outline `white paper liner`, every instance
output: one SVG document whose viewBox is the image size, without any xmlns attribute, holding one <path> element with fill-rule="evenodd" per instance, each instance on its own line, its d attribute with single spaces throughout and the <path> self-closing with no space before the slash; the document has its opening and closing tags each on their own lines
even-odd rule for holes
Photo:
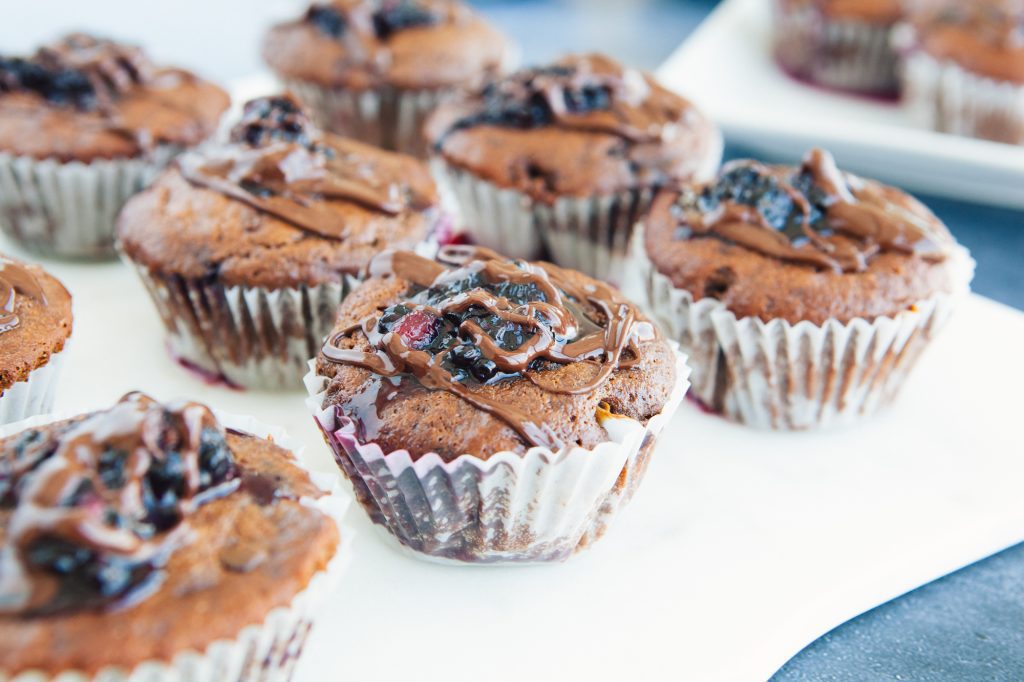
<svg viewBox="0 0 1024 682">
<path fill-rule="evenodd" d="M 879 317 L 872 321 L 856 318 L 845 324 L 833 319 L 820 326 L 805 321 L 793 324 L 779 318 L 765 322 L 756 317 L 737 318 L 724 304 L 710 297 L 695 301 L 688 291 L 674 287 L 670 279 L 658 271 L 647 256 L 641 227 L 633 239 L 634 265 L 645 288 L 639 300 L 651 316 L 691 359 L 693 395 L 705 405 L 729 418 L 754 427 L 770 429 L 805 429 L 849 423 L 892 401 L 923 350 L 943 326 L 960 298 L 968 293 L 975 263 L 960 246 L 954 256 L 962 265 L 962 290 L 954 294 L 938 294 L 893 317 Z"/>
<path fill-rule="evenodd" d="M 775 54 L 780 64 L 793 75 L 827 87 L 857 92 L 876 94 L 896 93 L 899 84 L 898 71 L 899 59 L 891 44 L 892 25 L 829 17 L 811 4 L 794 7 L 783 7 L 784 1 L 775 0 L 774 22 Z"/>
<path fill-rule="evenodd" d="M 904 70 L 904 104 L 915 121 L 922 127 L 958 135 L 985 139 L 1024 146 L 1024 85 L 998 80 L 969 71 L 952 61 L 939 61 L 924 51 L 916 50 L 906 56 Z"/>
<path fill-rule="evenodd" d="M 218 283 L 156 273 L 125 258 L 135 268 L 150 294 L 165 325 L 169 349 L 176 358 L 213 378 L 220 378 L 238 387 L 268 389 L 292 389 L 301 387 L 308 359 L 317 353 L 326 335 L 332 331 L 336 318 L 337 309 L 344 297 L 359 281 L 347 274 L 343 282 L 306 287 L 274 289 L 236 286 L 226 287 Z"/>
<path fill-rule="evenodd" d="M 54 676 L 38 671 L 27 671 L 10 678 L 0 668 L 0 682 L 222 682 L 226 680 L 241 682 L 288 681 L 299 658 L 314 621 L 329 596 L 334 592 L 350 560 L 352 532 L 340 525 L 350 501 L 341 494 L 337 476 L 309 472 L 314 483 L 328 494 L 318 499 L 302 499 L 302 503 L 320 510 L 338 526 L 341 541 L 334 556 L 324 569 L 314 574 L 305 588 L 294 597 L 286 607 L 278 607 L 269 612 L 263 622 L 245 627 L 232 639 L 222 639 L 211 642 L 203 653 L 192 650 L 179 653 L 170 661 L 146 660 L 130 670 L 112 667 L 103 669 L 92 675 L 76 671 L 64 671 Z M 214 410 L 218 419 L 224 426 L 266 439 L 296 454 L 296 464 L 303 466 L 299 455 L 302 448 L 279 427 L 267 426 L 250 416 L 230 415 Z M 0 427 L 0 438 L 74 416 L 53 414 L 38 416 Z M 109 646 L 118 646 L 119 642 L 110 642 Z"/>
<path fill-rule="evenodd" d="M 644 188 L 588 197 L 561 197 L 551 205 L 536 202 L 527 195 L 514 189 L 502 188 L 438 157 L 431 158 L 431 169 L 442 191 L 453 198 L 460 216 L 460 226 L 476 243 L 513 258 L 537 259 L 547 249 L 553 261 L 562 266 L 580 271 L 590 276 L 615 283 L 621 283 L 628 258 L 629 242 L 633 226 L 649 207 L 654 195 L 654 188 Z M 723 137 L 716 131 L 716 138 L 709 147 L 707 155 L 693 176 L 696 183 L 712 179 L 720 166 L 723 149 Z"/>
<path fill-rule="evenodd" d="M 74 258 L 110 257 L 114 255 L 113 247 L 116 217 L 126 201 L 149 184 L 180 150 L 176 145 L 160 145 L 149 155 L 130 158 L 96 160 L 89 163 L 34 159 L 0 152 L 0 230 L 27 249 L 43 254 Z"/>
<path fill-rule="evenodd" d="M 45 364 L 32 370 L 24 381 L 16 382 L 0 394 L 0 425 L 7 424 L 52 411 L 56 397 L 57 389 L 65 360 L 66 347 L 59 352 L 53 353 Z"/>
<path fill-rule="evenodd" d="M 467 563 L 539 562 L 563 560 L 600 537 L 618 510 L 630 499 L 643 474 L 658 435 L 676 411 L 688 387 L 686 358 L 677 352 L 677 382 L 663 410 L 645 425 L 629 418 L 615 418 L 603 422 L 611 440 L 592 449 L 577 447 L 557 452 L 535 446 L 525 454 L 503 451 L 485 460 L 467 454 L 447 463 L 434 452 L 414 460 L 405 449 L 384 453 L 378 444 L 357 441 L 351 421 L 337 415 L 335 406 L 324 407 L 328 378 L 316 374 L 314 361 L 305 379 L 310 396 L 307 403 L 340 467 L 352 483 L 357 498 L 375 523 L 384 526 L 400 544 L 421 559 Z"/>
</svg>

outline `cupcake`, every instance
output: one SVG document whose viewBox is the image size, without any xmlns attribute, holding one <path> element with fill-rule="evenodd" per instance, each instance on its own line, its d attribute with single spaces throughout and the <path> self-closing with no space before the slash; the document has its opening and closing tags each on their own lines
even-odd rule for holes
<svg viewBox="0 0 1024 682">
<path fill-rule="evenodd" d="M 709 179 L 720 164 L 722 136 L 705 116 L 684 99 L 662 88 L 651 76 L 624 67 L 601 55 L 569 56 L 553 65 L 522 71 L 455 102 L 444 105 L 428 120 L 426 131 L 435 153 L 433 168 L 440 183 L 455 194 L 469 238 L 512 257 L 531 258 L 539 256 L 545 246 L 556 263 L 608 281 L 620 282 L 631 229 L 659 186 Z"/>
<path fill-rule="evenodd" d="M 85 258 L 112 256 L 115 217 L 127 199 L 144 187 L 175 154 L 208 138 L 214 131 L 230 100 L 221 89 L 181 69 L 155 67 L 138 48 L 75 33 L 42 49 L 28 59 L 0 57 L 0 230 L 24 247 L 48 255 Z"/>
<path fill-rule="evenodd" d="M 641 481 L 657 438 L 685 394 L 687 369 L 682 359 L 639 312 L 608 285 L 550 264 L 511 260 L 479 247 L 444 247 L 436 261 L 408 252 L 381 253 L 369 267 L 370 277 L 341 305 L 337 325 L 307 376 L 310 405 L 327 442 L 369 516 L 418 556 L 441 560 L 487 563 L 561 560 L 598 539 Z"/>
<path fill-rule="evenodd" d="M 0 680 L 148 680 L 154 682 L 288 679 L 319 606 L 336 582 L 345 556 L 339 547 L 340 500 L 323 492 L 297 464 L 292 453 L 276 444 L 267 432 L 252 434 L 253 420 L 218 417 L 198 403 L 162 404 L 135 392 L 108 409 L 61 421 L 32 419 L 5 429 L 0 443 L 0 655 Z"/>
<path fill-rule="evenodd" d="M 973 0 L 969 2 L 946 0 L 918 0 L 912 7 L 907 24 L 900 27 L 896 37 L 897 45 L 906 52 L 906 64 L 903 72 L 905 104 L 916 120 L 923 126 L 944 132 L 1018 145 L 1024 144 L 1024 0 Z"/>
<path fill-rule="evenodd" d="M 316 130 L 295 102 L 286 97 L 256 99 L 246 105 L 242 120 L 232 129 L 230 142 L 185 154 L 148 189 L 128 202 L 118 221 L 118 242 L 127 260 L 137 268 L 165 323 L 170 351 L 187 366 L 239 387 L 299 388 L 308 360 L 315 355 L 333 324 L 338 304 L 373 256 L 385 248 L 415 248 L 424 244 L 443 223 L 435 188 L 425 163 Z"/>
<path fill-rule="evenodd" d="M 957 298 L 967 292 L 974 263 L 927 207 L 901 191 L 838 170 L 831 155 L 812 149 L 799 167 L 768 166 L 746 160 L 727 163 L 715 181 L 699 187 L 660 192 L 633 243 L 650 313 L 692 358 L 694 396 L 715 411 L 751 426 L 779 429 L 800 429 L 848 422 L 892 400 L 920 354 L 947 320 Z"/>
<path fill-rule="evenodd" d="M 777 61 L 790 74 L 804 81 L 831 88 L 872 95 L 893 96 L 898 93 L 899 81 L 898 74 L 899 60 L 891 44 L 892 30 L 902 16 L 901 0 L 773 0 L 774 16 L 774 50 Z"/>
<path fill-rule="evenodd" d="M 311 111 L 315 121 L 323 128 L 387 149 L 424 157 L 427 151 L 421 131 L 425 116 L 464 87 L 474 87 L 512 68 L 517 54 L 508 40 L 462 3 L 451 0 L 337 0 L 313 3 L 301 18 L 272 27 L 263 42 L 263 58 L 280 79 Z"/>
<path fill-rule="evenodd" d="M 61 283 L 38 266 L 25 264 L 5 256 L 0 256 L 0 424 L 5 424 L 50 411 L 55 400 L 57 385 L 64 358 L 63 351 L 72 331 L 72 313 L 71 296 Z"/>
</svg>

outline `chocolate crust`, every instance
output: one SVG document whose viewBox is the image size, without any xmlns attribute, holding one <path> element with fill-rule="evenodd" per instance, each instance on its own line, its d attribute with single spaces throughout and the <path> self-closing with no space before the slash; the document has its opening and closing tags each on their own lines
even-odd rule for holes
<svg viewBox="0 0 1024 682">
<path fill-rule="evenodd" d="M 226 440 L 241 470 L 257 472 L 274 480 L 281 494 L 271 505 L 262 506 L 244 489 L 202 506 L 188 521 L 197 537 L 171 554 L 165 580 L 153 594 L 133 606 L 109 612 L 85 611 L 47 617 L 23 618 L 0 615 L 0 670 L 9 675 L 33 669 L 52 675 L 70 669 L 92 674 L 109 665 L 129 669 L 147 660 L 168 661 L 185 650 L 203 651 L 215 640 L 235 637 L 246 626 L 261 623 L 272 609 L 285 606 L 308 585 L 314 575 L 325 568 L 337 549 L 339 537 L 335 523 L 326 515 L 298 501 L 297 497 L 316 498 L 324 495 L 293 462 L 293 455 L 266 440 L 229 433 Z M 244 573 L 226 569 L 220 559 L 221 550 L 237 541 L 256 543 L 265 557 L 261 564 Z M 0 509 L 0 541 L 10 512 Z"/>
<path fill-rule="evenodd" d="M 521 376 L 475 389 L 488 398 L 535 416 L 565 444 L 591 448 L 609 439 L 596 414 L 600 403 L 608 403 L 612 412 L 645 422 L 664 408 L 675 383 L 675 354 L 662 338 L 639 342 L 640 361 L 630 369 L 617 369 L 597 390 L 577 396 L 545 391 Z M 432 391 L 418 387 L 400 393 L 379 412 L 381 427 L 374 440 L 386 452 L 405 448 L 415 460 L 433 451 L 449 463 L 465 453 L 485 460 L 499 451 L 526 452 L 529 446 L 509 424 L 445 391 Z M 335 334 L 352 327 L 381 307 L 401 301 L 410 283 L 398 277 L 385 279 L 373 278 L 363 283 L 341 304 Z M 317 372 L 330 379 L 324 406 L 337 405 L 359 394 L 373 373 L 360 367 L 331 363 L 321 353 L 317 361 Z M 544 383 L 563 388 L 578 386 L 592 380 L 600 368 L 584 361 L 543 371 Z M 360 330 L 347 340 L 350 348 L 366 351 L 371 347 Z M 594 281 L 580 274 L 570 273 L 582 284 Z"/>
<path fill-rule="evenodd" d="M 59 280 L 50 275 L 37 265 L 21 264 L 36 278 L 46 297 L 45 304 L 29 296 L 16 295 L 15 313 L 20 321 L 17 326 L 0 334 L 0 391 L 4 391 L 17 382 L 26 380 L 31 372 L 49 362 L 50 357 L 62 350 L 71 334 L 73 321 L 71 295 Z"/>
<path fill-rule="evenodd" d="M 956 293 L 963 285 L 964 256 L 959 248 L 944 261 L 934 262 L 909 254 L 886 251 L 874 257 L 864 271 L 840 273 L 777 259 L 739 245 L 711 237 L 675 239 L 678 221 L 672 214 L 671 208 L 679 192 L 663 191 L 656 197 L 651 210 L 644 220 L 646 253 L 657 270 L 668 278 L 675 287 L 689 291 L 697 301 L 709 297 L 719 300 L 738 317 L 757 317 L 765 321 L 782 318 L 793 324 L 804 321 L 819 325 L 832 318 L 844 323 L 856 318 L 871 320 L 883 316 L 892 316 L 910 309 L 917 303 L 940 293 Z"/>
<path fill-rule="evenodd" d="M 397 31 L 384 40 L 365 37 L 370 47 L 363 56 L 353 54 L 344 41 L 325 34 L 301 20 L 279 24 L 269 30 L 263 41 L 262 54 L 266 63 L 279 75 L 331 88 L 367 90 L 388 86 L 405 90 L 426 90 L 473 86 L 507 70 L 514 50 L 505 36 L 461 3 L 451 2 L 449 11 L 453 20 Z M 370 59 L 366 56 L 384 52 L 387 59 Z"/>
<path fill-rule="evenodd" d="M 177 168 L 169 169 L 149 188 L 129 201 L 119 217 L 117 230 L 120 247 L 132 261 L 162 275 L 178 275 L 188 278 L 214 277 L 226 286 L 243 285 L 274 289 L 304 285 L 309 286 L 342 281 L 345 275 L 358 275 L 375 253 L 387 247 L 412 249 L 429 236 L 439 218 L 434 186 L 425 165 L 409 157 L 385 152 L 334 137 L 333 142 L 384 162 L 393 174 L 436 204 L 426 211 L 406 211 L 394 217 L 352 202 L 330 202 L 339 224 L 346 225 L 349 237 L 339 240 L 317 235 L 220 193 L 188 182 Z"/>
</svg>

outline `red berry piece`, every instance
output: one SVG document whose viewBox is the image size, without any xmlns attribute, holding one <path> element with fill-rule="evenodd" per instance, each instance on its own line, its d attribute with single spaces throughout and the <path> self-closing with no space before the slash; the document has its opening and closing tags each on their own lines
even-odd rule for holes
<svg viewBox="0 0 1024 682">
<path fill-rule="evenodd" d="M 408 347 L 417 350 L 421 350 L 430 345 L 435 336 L 441 319 L 428 312 L 420 310 L 414 310 L 402 318 L 394 328 L 394 332 L 400 336 Z"/>
</svg>

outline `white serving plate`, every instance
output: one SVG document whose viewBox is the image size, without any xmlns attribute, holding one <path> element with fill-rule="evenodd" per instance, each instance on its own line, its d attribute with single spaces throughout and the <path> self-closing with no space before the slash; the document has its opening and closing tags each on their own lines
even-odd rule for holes
<svg viewBox="0 0 1024 682">
<path fill-rule="evenodd" d="M 347 523 L 358 532 L 350 571 L 311 638 L 296 678 L 300 682 L 335 679 L 444 681 L 573 679 L 604 680 L 763 680 L 806 644 L 854 615 L 1024 538 L 1024 469 L 1019 390 L 1024 374 L 1024 315 L 979 297 L 971 297 L 926 357 L 895 408 L 856 427 L 822 433 L 795 434 L 755 432 L 702 413 L 687 403 L 666 431 L 642 490 L 604 540 L 565 564 L 528 567 L 455 567 L 427 564 L 396 551 L 355 506 Z M 161 399 L 192 397 L 231 413 L 252 415 L 265 423 L 282 425 L 306 447 L 306 457 L 317 470 L 336 471 L 298 393 L 241 392 L 207 385 L 180 369 L 165 353 L 160 321 L 135 275 L 121 264 L 45 263 L 74 293 L 75 325 L 57 410 L 82 411 L 110 404 L 129 390 L 142 389 Z M 0 251 L 20 252 L 1 240 Z"/>
<path fill-rule="evenodd" d="M 698 102 L 724 128 L 728 140 L 773 157 L 795 161 L 810 146 L 822 146 L 834 152 L 842 166 L 917 191 L 1024 209 L 1024 148 L 949 135 L 915 127 L 898 104 L 837 93 L 798 82 L 782 72 L 771 57 L 771 0 L 725 0 L 695 33 L 660 67 L 659 76 L 666 84 Z"/>
</svg>

